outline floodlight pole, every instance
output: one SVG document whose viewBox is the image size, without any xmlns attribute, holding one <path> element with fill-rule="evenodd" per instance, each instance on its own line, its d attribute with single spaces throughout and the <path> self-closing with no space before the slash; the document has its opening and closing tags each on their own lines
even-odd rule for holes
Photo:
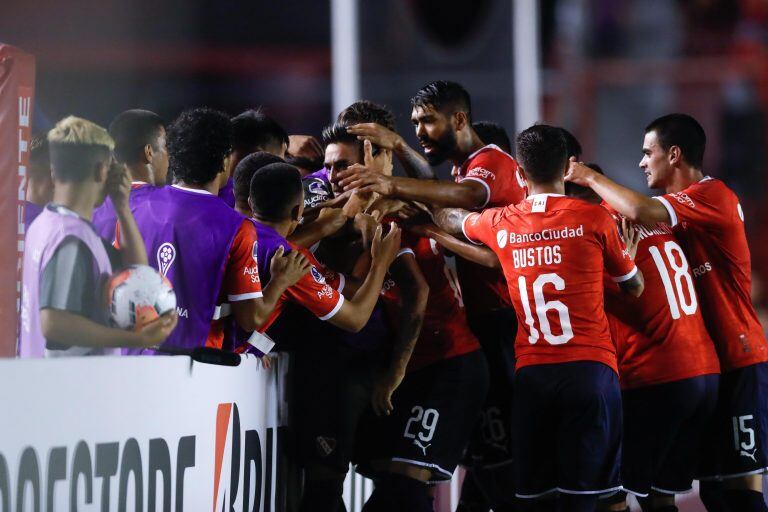
<svg viewBox="0 0 768 512">
<path fill-rule="evenodd" d="M 519 132 L 537 122 L 542 121 L 541 104 L 540 50 L 539 33 L 539 14 L 537 0 L 514 0 L 512 25 L 513 41 L 514 98 L 515 114 L 515 132 Z"/>
<path fill-rule="evenodd" d="M 358 6 L 358 0 L 331 0 L 331 41 L 332 59 L 331 63 L 332 71 L 332 118 L 335 118 L 340 111 L 350 104 L 360 99 L 359 29 Z"/>
</svg>

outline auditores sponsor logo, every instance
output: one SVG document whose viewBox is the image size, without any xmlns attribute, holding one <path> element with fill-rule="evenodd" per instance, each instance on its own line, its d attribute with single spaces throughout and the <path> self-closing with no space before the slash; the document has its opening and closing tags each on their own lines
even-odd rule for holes
<svg viewBox="0 0 768 512">
<path fill-rule="evenodd" d="M 49 446 L 45 445 L 26 446 L 17 457 L 9 458 L 0 451 L 0 511 L 29 510 L 172 511 L 206 511 L 210 505 L 201 501 L 201 494 L 207 494 L 213 479 L 213 512 L 276 510 L 273 504 L 273 491 L 277 486 L 273 460 L 277 460 L 275 428 L 267 428 L 265 447 L 257 430 L 242 430 L 237 404 L 223 403 L 217 406 L 215 417 L 215 439 L 200 434 L 146 438 L 132 437 L 111 440 L 107 437 L 96 440 L 80 439 L 66 445 Z M 214 445 L 213 471 L 208 475 L 209 462 L 204 455 Z"/>
</svg>

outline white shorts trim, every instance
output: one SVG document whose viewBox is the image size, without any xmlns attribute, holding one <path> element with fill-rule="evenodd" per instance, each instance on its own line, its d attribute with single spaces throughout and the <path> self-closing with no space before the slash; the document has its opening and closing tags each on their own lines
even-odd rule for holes
<svg viewBox="0 0 768 512">
<path fill-rule="evenodd" d="M 335 306 L 330 312 L 323 316 L 318 317 L 320 320 L 325 321 L 333 317 L 341 308 L 345 300 L 343 295 L 339 295 L 339 300 Z"/>
<path fill-rule="evenodd" d="M 758 474 L 762 474 L 768 472 L 768 467 L 763 467 L 763 468 L 741 473 L 722 475 L 706 476 L 697 479 L 700 481 L 720 481 L 735 478 L 752 475 Z"/>
<path fill-rule="evenodd" d="M 662 196 L 654 196 L 653 199 L 658 200 L 664 206 L 668 213 L 670 218 L 670 226 L 675 227 L 678 223 L 678 219 L 676 213 L 674 209 L 666 198 Z"/>
<path fill-rule="evenodd" d="M 227 297 L 230 302 L 234 302 L 247 300 L 257 298 L 263 297 L 263 292 L 253 292 L 251 293 L 240 294 L 234 295 L 228 295 Z"/>
<path fill-rule="evenodd" d="M 491 195 L 491 191 L 489 186 L 486 182 L 481 179 L 473 177 L 464 177 L 457 182 L 460 183 L 466 181 L 474 181 L 482 184 L 486 191 L 486 198 L 482 205 L 476 209 L 481 209 L 485 208 L 488 204 L 490 200 Z"/>
<path fill-rule="evenodd" d="M 631 494 L 638 497 L 644 497 L 642 498 L 648 497 L 650 493 L 643 493 L 636 491 L 629 489 L 631 488 L 624 487 L 624 491 L 625 491 L 629 494 Z"/>
<path fill-rule="evenodd" d="M 397 462 L 402 462 L 431 469 L 436 470 L 446 476 L 449 481 L 452 478 L 453 474 L 436 464 L 419 461 L 397 457 L 393 457 L 390 461 Z"/>
<path fill-rule="evenodd" d="M 669 495 L 683 494 L 687 494 L 693 492 L 693 487 L 689 487 L 688 489 L 679 491 L 669 490 L 660 488 L 655 486 L 651 486 L 651 489 L 656 492 Z"/>
<path fill-rule="evenodd" d="M 554 493 L 559 491 L 560 490 L 556 487 L 540 493 L 527 495 L 516 493 L 515 494 L 516 497 L 523 499 L 534 499 L 542 497 L 546 495 Z"/>
<path fill-rule="evenodd" d="M 479 213 L 473 212 L 475 213 L 471 213 L 464 218 L 461 225 L 462 231 L 463 236 L 471 243 L 475 245 L 485 245 L 476 241 L 475 241 L 467 235 L 465 228 L 466 223 L 471 216 L 475 215 L 479 215 Z"/>
<path fill-rule="evenodd" d="M 515 496 L 522 499 L 536 499 L 555 492 L 574 495 L 601 495 L 606 494 L 611 495 L 624 489 L 621 485 L 614 487 L 600 490 L 578 491 L 570 490 L 558 487 L 550 489 L 541 493 L 530 495 L 525 495 L 516 493 Z"/>
<path fill-rule="evenodd" d="M 638 271 L 638 267 L 636 265 L 630 272 L 622 276 L 616 277 L 611 277 L 612 281 L 616 283 L 619 283 L 624 282 L 632 278 L 636 275 Z"/>
</svg>

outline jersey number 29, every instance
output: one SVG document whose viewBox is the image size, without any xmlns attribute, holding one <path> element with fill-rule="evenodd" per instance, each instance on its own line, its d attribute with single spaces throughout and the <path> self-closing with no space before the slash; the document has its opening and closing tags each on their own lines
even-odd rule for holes
<svg viewBox="0 0 768 512">
<path fill-rule="evenodd" d="M 535 309 L 538 319 L 539 329 L 536 328 L 529 299 L 526 279 L 523 275 L 518 278 L 518 282 L 526 323 L 529 327 L 529 344 L 535 344 L 540 337 L 539 328 L 547 342 L 553 345 L 559 345 L 564 344 L 574 337 L 569 314 L 567 306 L 559 300 L 545 301 L 543 289 L 546 284 L 554 285 L 555 290 L 561 291 L 565 289 L 565 281 L 555 273 L 548 273 L 537 276 L 532 285 Z M 557 312 L 562 333 L 558 335 L 553 334 L 547 314 L 551 309 Z"/>
</svg>

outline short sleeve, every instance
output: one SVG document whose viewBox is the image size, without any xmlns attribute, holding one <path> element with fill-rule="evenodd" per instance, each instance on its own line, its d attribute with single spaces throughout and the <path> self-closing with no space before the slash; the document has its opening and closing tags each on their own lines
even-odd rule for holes
<svg viewBox="0 0 768 512">
<path fill-rule="evenodd" d="M 727 213 L 731 206 L 729 201 L 731 194 L 719 189 L 715 181 L 703 184 L 695 184 L 680 192 L 667 194 L 653 198 L 662 203 L 667 210 L 670 218 L 670 224 L 673 228 L 679 223 L 684 221 L 692 224 L 713 227 L 726 225 L 729 219 Z"/>
<path fill-rule="evenodd" d="M 491 202 L 499 185 L 497 185 L 497 173 L 500 167 L 499 155 L 494 151 L 486 151 L 473 158 L 471 163 L 463 177 L 459 179 L 459 182 L 470 181 L 475 181 L 481 183 L 486 191 L 486 199 L 480 208 L 483 208 Z"/>
<path fill-rule="evenodd" d="M 606 211 L 603 216 L 602 229 L 601 234 L 604 252 L 604 264 L 607 272 L 613 282 L 620 283 L 628 280 L 635 276 L 638 270 L 627 249 L 625 243 L 619 233 L 618 228 L 613 219 Z"/>
<path fill-rule="evenodd" d="M 74 237 L 69 237 L 62 242 L 44 268 L 41 278 L 39 304 L 41 309 L 47 308 L 65 311 L 90 318 L 96 309 L 97 305 L 97 278 L 94 274 L 94 258 L 90 250 L 84 242 Z"/>
<path fill-rule="evenodd" d="M 311 254 L 304 253 L 311 265 L 310 271 L 306 274 L 295 284 L 287 289 L 285 294 L 289 300 L 304 307 L 315 315 L 321 320 L 327 320 L 333 317 L 342 307 L 344 298 L 337 289 L 327 282 L 324 273 L 324 269 Z"/>
<path fill-rule="evenodd" d="M 467 240 L 477 245 L 483 244 L 493 248 L 493 241 L 495 237 L 492 233 L 493 222 L 497 209 L 487 209 L 478 213 L 472 213 L 466 216 L 462 223 L 462 232 Z"/>
<path fill-rule="evenodd" d="M 252 222 L 245 219 L 238 229 L 231 246 L 226 266 L 224 278 L 224 286 L 228 301 L 233 302 L 247 300 L 262 297 L 262 288 L 258 269 L 257 252 L 258 245 L 256 227 Z"/>
</svg>

